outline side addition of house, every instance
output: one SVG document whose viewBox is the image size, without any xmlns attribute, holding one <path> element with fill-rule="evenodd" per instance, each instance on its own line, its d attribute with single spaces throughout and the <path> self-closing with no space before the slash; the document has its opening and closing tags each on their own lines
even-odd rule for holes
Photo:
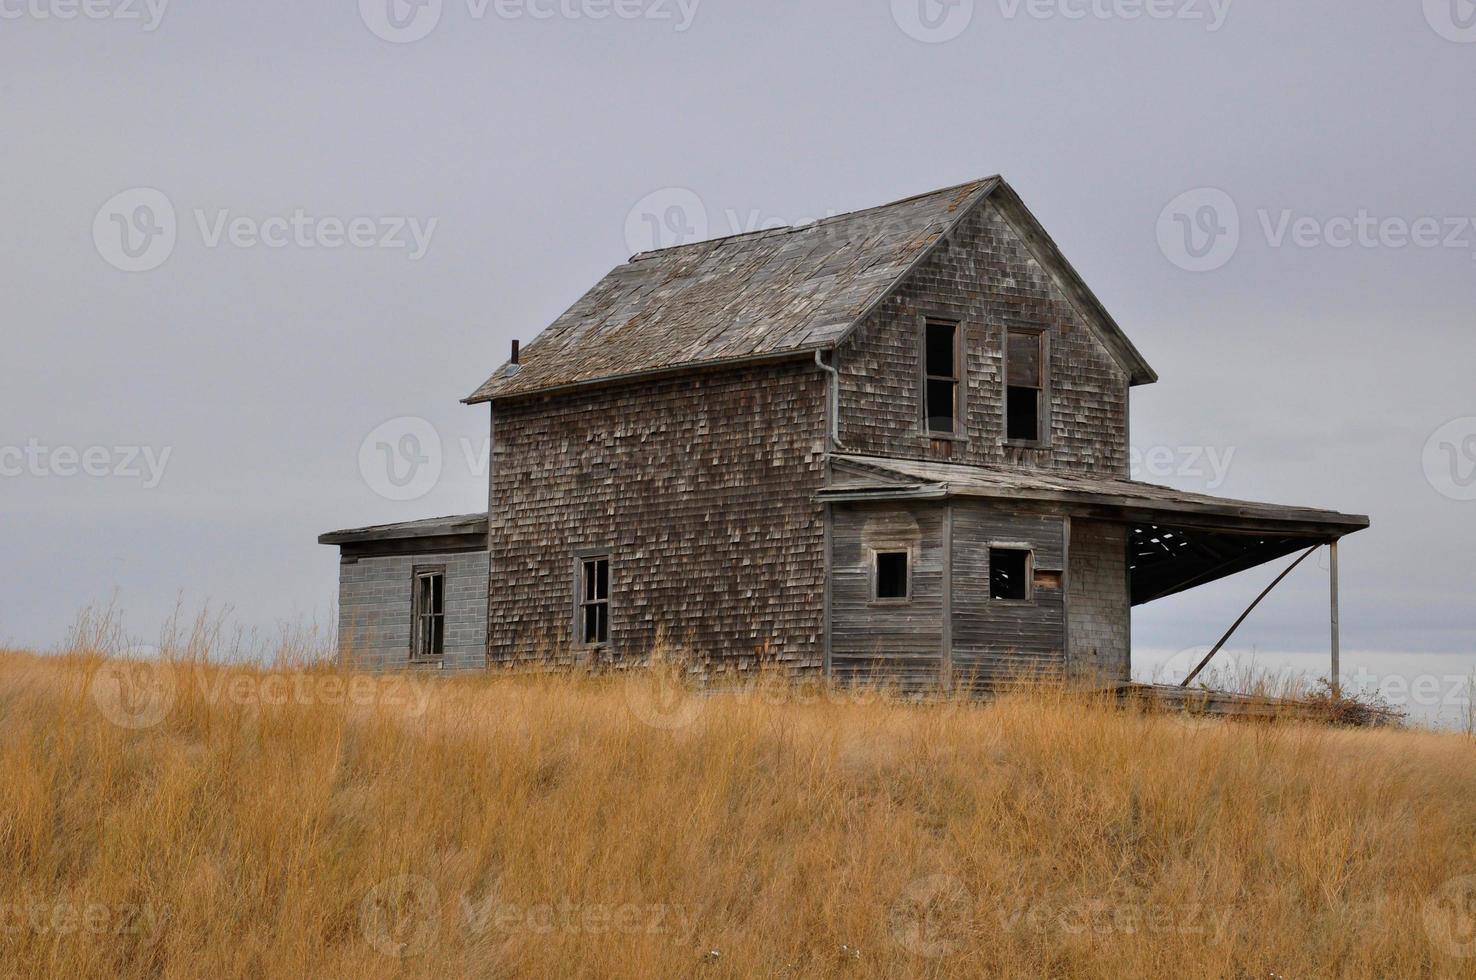
<svg viewBox="0 0 1476 980">
<path fill-rule="evenodd" d="M 879 680 L 913 688 L 987 684 L 1018 673 L 1067 675 L 1088 684 L 1125 684 L 1131 668 L 1131 608 L 1342 537 L 1369 525 L 1363 516 L 1214 498 L 1136 482 L 1129 477 L 1129 393 L 1157 376 L 1011 188 L 996 177 L 799 227 L 770 230 L 640 254 L 610 273 L 466 400 L 489 408 L 493 444 L 488 514 L 325 534 L 342 552 L 340 633 L 356 661 L 372 667 L 636 663 L 664 644 L 716 669 L 745 668 L 761 658 L 841 680 Z"/>
</svg>

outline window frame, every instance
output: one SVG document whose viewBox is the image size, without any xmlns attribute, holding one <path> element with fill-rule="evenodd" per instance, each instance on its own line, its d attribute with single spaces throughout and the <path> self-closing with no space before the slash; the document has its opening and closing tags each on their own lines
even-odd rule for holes
<svg viewBox="0 0 1476 980">
<path fill-rule="evenodd" d="M 448 579 L 447 566 L 442 565 L 413 565 L 411 575 L 411 590 L 410 643 L 409 658 L 412 663 L 435 663 L 443 661 L 445 654 L 447 590 Z M 422 610 L 421 581 L 440 578 L 441 611 L 427 613 Z M 440 652 L 427 652 L 421 648 L 422 631 L 421 621 L 428 616 L 433 622 L 439 619 L 441 646 Z"/>
<path fill-rule="evenodd" d="M 613 574 L 614 566 L 612 549 L 606 548 L 576 550 L 573 562 L 573 613 L 571 626 L 574 646 L 583 649 L 598 649 L 610 647 L 613 631 Z M 605 596 L 601 598 L 587 598 L 584 593 L 585 569 L 589 563 L 606 562 Z M 604 606 L 605 635 L 603 640 L 586 641 L 585 634 L 586 609 L 595 606 Z"/>
<path fill-rule="evenodd" d="M 869 561 L 868 569 L 870 605 L 909 605 L 913 600 L 915 555 L 914 549 L 909 546 L 882 546 L 868 548 Z M 879 592 L 879 556 L 900 554 L 905 556 L 906 563 L 905 574 L 905 594 L 900 597 L 880 597 Z"/>
<path fill-rule="evenodd" d="M 1036 549 L 1029 543 L 1005 541 L 990 541 L 986 548 L 986 584 L 990 603 L 999 603 L 1019 605 L 1033 605 L 1037 599 L 1034 578 L 1036 566 Z M 996 551 L 1022 552 L 1026 555 L 1024 575 L 1025 594 L 1024 598 L 1004 598 L 994 596 L 993 583 L 995 561 L 993 556 Z"/>
<path fill-rule="evenodd" d="M 1049 327 L 1029 325 L 1006 325 L 1003 329 L 1001 356 L 1001 403 L 1002 443 L 1007 446 L 1036 449 L 1049 448 L 1051 444 L 1051 336 Z M 1039 344 L 1039 387 L 1035 388 L 1037 400 L 1037 438 L 1029 440 L 1010 437 L 1009 402 L 1009 390 L 1017 386 L 1010 384 L 1010 334 L 1034 334 Z"/>
<path fill-rule="evenodd" d="M 964 322 L 958 316 L 926 312 L 919 315 L 918 322 L 919 382 L 919 428 L 924 437 L 931 439 L 967 441 L 966 406 L 967 380 L 965 330 Z M 933 375 L 928 372 L 928 329 L 932 325 L 953 327 L 953 363 L 954 372 L 952 376 Z M 945 381 L 954 384 L 954 427 L 952 432 L 931 429 L 928 407 L 928 387 L 932 381 Z"/>
</svg>

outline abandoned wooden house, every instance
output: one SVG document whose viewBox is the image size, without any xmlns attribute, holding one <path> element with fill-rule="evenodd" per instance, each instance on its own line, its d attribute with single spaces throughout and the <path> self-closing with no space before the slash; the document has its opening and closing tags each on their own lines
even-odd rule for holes
<svg viewBox="0 0 1476 980">
<path fill-rule="evenodd" d="M 319 539 L 341 549 L 340 636 L 360 666 L 474 668 L 555 660 L 637 662 L 660 641 L 718 665 L 748 665 L 759 655 L 797 670 L 923 686 L 986 683 L 1013 671 L 1056 672 L 1094 684 L 1129 680 L 1132 608 L 1367 528 L 1365 516 L 1229 500 L 1136 482 L 1129 477 L 1129 396 L 1157 376 L 1005 180 L 995 177 L 799 227 L 767 230 L 640 254 L 610 273 L 465 401 L 489 406 L 493 449 L 487 513 L 336 532 Z"/>
</svg>

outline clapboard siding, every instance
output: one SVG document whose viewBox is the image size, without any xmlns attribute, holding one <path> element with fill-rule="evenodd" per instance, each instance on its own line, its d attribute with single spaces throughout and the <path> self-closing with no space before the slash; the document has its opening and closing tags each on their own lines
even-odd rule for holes
<svg viewBox="0 0 1476 980">
<path fill-rule="evenodd" d="M 941 677 L 943 633 L 943 509 L 936 504 L 836 505 L 833 521 L 831 650 L 832 674 L 837 680 L 894 684 L 907 690 L 937 686 Z M 875 550 L 904 550 L 911 554 L 912 596 L 907 604 L 877 603 L 872 598 L 872 555 Z"/>
<path fill-rule="evenodd" d="M 991 542 L 1024 543 L 1033 547 L 1036 571 L 1061 571 L 1064 564 L 1064 522 L 1061 518 L 1015 515 L 981 502 L 961 501 L 953 502 L 952 649 L 954 683 L 979 686 L 1022 674 L 1058 673 L 1064 666 L 1065 639 L 1062 589 L 1036 588 L 1029 603 L 999 601 L 990 599 L 989 552 Z"/>
</svg>

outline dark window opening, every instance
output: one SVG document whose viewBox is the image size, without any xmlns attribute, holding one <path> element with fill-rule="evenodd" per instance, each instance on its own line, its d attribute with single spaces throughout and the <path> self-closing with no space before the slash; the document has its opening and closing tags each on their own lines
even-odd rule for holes
<svg viewBox="0 0 1476 980">
<path fill-rule="evenodd" d="M 445 632 L 445 574 L 443 569 L 417 569 L 414 574 L 412 602 L 412 658 L 417 659 L 431 659 L 443 656 Z"/>
<path fill-rule="evenodd" d="M 1007 391 L 1008 440 L 1034 442 L 1039 441 L 1040 420 L 1039 415 L 1040 390 L 1031 388 L 1010 386 Z"/>
<path fill-rule="evenodd" d="M 875 556 L 875 599 L 909 599 L 909 585 L 908 552 L 878 552 Z"/>
<path fill-rule="evenodd" d="M 600 645 L 609 642 L 609 581 L 610 571 L 608 555 L 580 559 L 578 622 L 580 642 L 590 645 Z"/>
<path fill-rule="evenodd" d="M 1028 600 L 1031 596 L 1031 552 L 1027 550 L 1004 548 L 991 548 L 989 552 L 990 586 L 991 599 L 1000 600 Z"/>
<path fill-rule="evenodd" d="M 1042 425 L 1044 384 L 1043 355 L 1044 338 L 1040 332 L 1010 330 L 1007 336 L 1007 387 L 1006 400 L 1007 438 L 1012 441 L 1042 442 Z"/>
<path fill-rule="evenodd" d="M 925 428 L 930 432 L 953 434 L 958 431 L 959 401 L 959 376 L 958 324 L 929 321 L 925 323 L 924 366 Z"/>
</svg>

